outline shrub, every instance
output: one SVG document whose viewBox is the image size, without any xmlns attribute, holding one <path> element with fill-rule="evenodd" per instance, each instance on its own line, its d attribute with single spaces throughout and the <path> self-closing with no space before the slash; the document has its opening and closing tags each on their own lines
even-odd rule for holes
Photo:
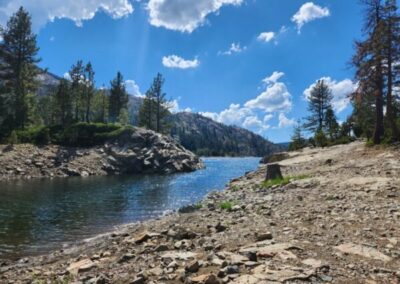
<svg viewBox="0 0 400 284">
<path fill-rule="evenodd" d="M 325 134 L 322 130 L 320 130 L 316 132 L 314 139 L 315 139 L 315 143 L 317 147 L 324 147 L 328 145 L 328 141 Z"/>
<path fill-rule="evenodd" d="M 219 206 L 221 209 L 229 211 L 232 210 L 232 209 L 234 205 L 232 202 L 226 201 L 221 203 L 220 202 Z"/>
<path fill-rule="evenodd" d="M 18 143 L 18 138 L 17 134 L 15 130 L 13 130 L 10 135 L 8 139 L 7 139 L 8 144 L 13 145 Z"/>
</svg>

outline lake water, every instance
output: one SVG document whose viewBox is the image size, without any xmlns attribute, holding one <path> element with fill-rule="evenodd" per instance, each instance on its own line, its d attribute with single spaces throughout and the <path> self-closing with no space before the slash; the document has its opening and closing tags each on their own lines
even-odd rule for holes
<svg viewBox="0 0 400 284">
<path fill-rule="evenodd" d="M 28 255 L 44 253 L 56 248 L 61 248 L 63 244 L 85 239 L 94 235 L 112 230 L 115 226 L 158 217 L 162 215 L 169 210 L 175 210 L 183 206 L 197 202 L 203 198 L 208 192 L 223 189 L 230 179 L 241 176 L 246 172 L 257 169 L 259 158 L 204 158 L 206 169 L 186 174 L 179 174 L 164 176 L 155 175 L 143 176 L 128 176 L 73 178 L 4 182 L 0 182 L 0 258 L 14 258 Z"/>
</svg>

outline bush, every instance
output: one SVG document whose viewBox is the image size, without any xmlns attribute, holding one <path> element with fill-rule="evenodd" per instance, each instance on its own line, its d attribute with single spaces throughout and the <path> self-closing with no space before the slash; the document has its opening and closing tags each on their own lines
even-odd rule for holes
<svg viewBox="0 0 400 284">
<path fill-rule="evenodd" d="M 318 130 L 320 131 L 317 131 L 314 138 L 315 140 L 315 145 L 318 147 L 324 147 L 328 145 L 328 141 L 326 137 L 324 132 L 322 130 Z"/>
<path fill-rule="evenodd" d="M 8 144 L 13 145 L 18 143 L 18 137 L 15 131 L 16 130 L 13 130 L 10 135 L 8 139 L 7 140 Z"/>
<path fill-rule="evenodd" d="M 221 203 L 220 203 L 219 207 L 223 210 L 231 211 L 234 205 L 232 202 L 226 201 Z"/>
</svg>

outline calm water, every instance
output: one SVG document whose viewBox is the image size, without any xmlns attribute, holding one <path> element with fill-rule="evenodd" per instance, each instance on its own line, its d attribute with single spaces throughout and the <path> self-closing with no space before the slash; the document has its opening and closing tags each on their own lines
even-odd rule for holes
<svg viewBox="0 0 400 284">
<path fill-rule="evenodd" d="M 205 158 L 206 169 L 187 174 L 179 174 L 167 176 L 138 176 L 71 178 L 64 179 L 21 181 L 6 183 L 0 183 L 0 258 L 13 258 L 33 254 L 42 253 L 55 248 L 61 248 L 62 244 L 80 240 L 104 232 L 111 230 L 114 226 L 157 217 L 169 210 L 174 210 L 188 204 L 194 203 L 202 199 L 208 192 L 223 188 L 230 179 L 243 175 L 247 171 L 254 170 L 258 167 L 259 158 Z"/>
</svg>

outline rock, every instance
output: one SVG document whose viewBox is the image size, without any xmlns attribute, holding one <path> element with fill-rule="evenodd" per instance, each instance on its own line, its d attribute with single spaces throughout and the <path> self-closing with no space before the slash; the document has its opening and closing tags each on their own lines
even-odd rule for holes
<svg viewBox="0 0 400 284">
<path fill-rule="evenodd" d="M 128 261 L 136 257 L 134 256 L 136 255 L 129 253 L 128 254 L 124 254 L 120 259 L 118 262 L 121 263 L 127 262 Z"/>
<path fill-rule="evenodd" d="M 197 255 L 196 253 L 190 252 L 169 252 L 167 253 L 163 254 L 161 258 L 164 259 L 181 260 L 186 260 L 195 258 Z"/>
<path fill-rule="evenodd" d="M 134 243 L 139 244 L 143 243 L 144 242 L 145 242 L 150 239 L 150 235 L 149 232 L 144 232 L 138 235 L 134 238 Z"/>
<path fill-rule="evenodd" d="M 272 240 L 273 238 L 273 237 L 272 233 L 268 232 L 264 232 L 266 233 L 256 233 L 256 240 L 259 242 L 267 240 Z"/>
<path fill-rule="evenodd" d="M 364 257 L 382 261 L 387 262 L 392 260 L 392 258 L 386 255 L 371 247 L 350 243 L 346 243 L 335 247 L 335 249 L 347 254 L 352 254 L 362 256 Z"/>
<path fill-rule="evenodd" d="M 198 261 L 197 260 L 193 260 L 195 261 L 190 262 L 185 268 L 186 271 L 190 273 L 195 273 L 200 269 L 200 265 Z"/>
<path fill-rule="evenodd" d="M 86 272 L 96 267 L 96 265 L 92 260 L 88 259 L 84 259 L 74 263 L 70 264 L 66 271 L 70 272 L 73 275 L 78 275 L 79 273 Z"/>
<path fill-rule="evenodd" d="M 214 274 L 203 274 L 205 275 L 201 275 L 191 278 L 191 282 L 195 284 L 220 284 L 220 282 Z"/>
<path fill-rule="evenodd" d="M 268 180 L 283 179 L 282 173 L 281 172 L 280 165 L 278 164 L 268 164 L 267 167 L 267 171 L 265 180 Z"/>
<path fill-rule="evenodd" d="M 215 227 L 216 231 L 218 232 L 222 232 L 226 230 L 228 228 L 220 223 L 218 223 Z"/>
<path fill-rule="evenodd" d="M 168 251 L 169 249 L 169 247 L 167 245 L 163 244 L 162 244 L 155 248 L 155 251 L 158 252 Z"/>
<path fill-rule="evenodd" d="M 130 284 L 145 284 L 145 282 L 144 278 L 140 277 L 136 277 L 135 279 L 130 282 Z"/>
</svg>

